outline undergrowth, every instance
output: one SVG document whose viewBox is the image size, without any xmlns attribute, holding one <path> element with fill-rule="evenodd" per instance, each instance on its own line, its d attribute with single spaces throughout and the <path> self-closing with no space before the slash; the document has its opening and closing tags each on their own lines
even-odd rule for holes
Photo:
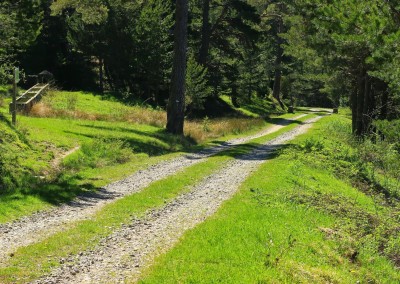
<svg viewBox="0 0 400 284">
<path fill-rule="evenodd" d="M 31 154 L 32 150 L 22 139 L 21 141 L 22 135 L 13 129 L 8 121 L 0 114 L 0 194 L 9 193 L 31 182 L 31 173 L 28 167 L 19 167 L 20 161 L 27 158 Z"/>
</svg>

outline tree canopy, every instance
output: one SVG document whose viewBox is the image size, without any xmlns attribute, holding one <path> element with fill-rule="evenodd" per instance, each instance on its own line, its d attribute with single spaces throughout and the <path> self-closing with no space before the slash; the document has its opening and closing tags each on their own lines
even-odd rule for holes
<svg viewBox="0 0 400 284">
<path fill-rule="evenodd" d="M 183 109 L 189 114 L 204 107 L 205 102 L 228 94 L 236 106 L 255 97 L 274 97 L 283 107 L 296 105 L 310 105 L 330 107 L 349 106 L 352 110 L 354 134 L 362 135 L 373 130 L 373 121 L 398 118 L 400 98 L 400 4 L 393 0 L 368 0 L 364 1 L 348 0 L 292 0 L 288 1 L 270 0 L 189 0 L 187 29 L 188 33 L 188 53 L 185 95 L 188 103 Z M 175 2 L 158 0 L 137 1 L 85 0 L 37 0 L 33 1 L 20 0 L 16 1 L 3 1 L 0 5 L 0 82 L 6 84 L 11 66 L 18 65 L 30 75 L 47 69 L 55 74 L 59 86 L 68 89 L 85 89 L 114 92 L 125 100 L 141 100 L 166 108 L 170 90 L 173 66 L 175 22 Z"/>
</svg>

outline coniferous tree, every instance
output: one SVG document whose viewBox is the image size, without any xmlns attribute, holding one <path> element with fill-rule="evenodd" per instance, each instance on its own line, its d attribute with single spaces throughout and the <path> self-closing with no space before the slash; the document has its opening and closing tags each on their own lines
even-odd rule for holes
<svg viewBox="0 0 400 284">
<path fill-rule="evenodd" d="M 171 83 L 170 95 L 167 110 L 167 131 L 171 133 L 180 135 L 183 134 L 185 103 L 185 87 L 186 69 L 187 47 L 188 0 L 177 0 L 176 3 L 175 28 L 174 33 L 175 40 L 174 45 L 174 56 Z"/>
</svg>

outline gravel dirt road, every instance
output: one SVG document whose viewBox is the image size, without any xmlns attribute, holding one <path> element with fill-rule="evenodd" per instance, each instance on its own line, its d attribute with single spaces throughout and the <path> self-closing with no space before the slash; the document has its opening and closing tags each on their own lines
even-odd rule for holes
<svg viewBox="0 0 400 284">
<path fill-rule="evenodd" d="M 68 225 L 74 222 L 90 218 L 95 213 L 106 205 L 126 196 L 140 191 L 155 181 L 160 180 L 176 173 L 209 157 L 233 146 L 241 144 L 251 140 L 277 131 L 296 120 L 306 116 L 303 114 L 289 119 L 283 119 L 277 120 L 276 124 L 254 135 L 232 140 L 215 147 L 209 148 L 197 153 L 189 154 L 167 161 L 165 161 L 137 172 L 123 180 L 111 184 L 94 193 L 88 194 L 75 199 L 73 201 L 50 210 L 39 212 L 10 223 L 0 224 L 0 266 L 4 266 L 9 257 L 17 248 L 31 244 L 42 240 L 55 233 L 69 228 Z"/>
<path fill-rule="evenodd" d="M 161 209 L 148 212 L 145 218 L 131 222 L 101 241 L 95 250 L 87 252 L 83 252 L 76 256 L 61 260 L 63 264 L 49 275 L 32 283 L 119 283 L 134 282 L 138 280 L 143 269 L 150 265 L 154 259 L 174 246 L 186 231 L 194 227 L 216 212 L 223 202 L 231 197 L 239 189 L 242 182 L 263 163 L 280 147 L 297 136 L 306 132 L 315 121 L 319 120 L 321 116 L 309 120 L 293 129 L 258 147 L 252 152 L 236 158 L 228 163 L 220 170 L 207 177 L 197 185 L 193 187 L 189 193 L 183 194 Z M 244 143 L 252 138 L 232 141 L 218 148 L 210 149 L 197 154 L 183 157 L 156 166 L 150 169 L 137 174 L 147 173 L 143 184 L 147 184 L 151 181 L 147 171 L 160 171 L 160 176 L 155 176 L 156 180 L 166 173 L 171 174 L 182 168 L 192 164 L 235 143 Z M 108 188 L 122 187 L 109 198 L 114 199 L 135 191 L 132 187 L 132 182 L 137 181 L 135 177 L 112 185 Z M 275 126 L 267 131 L 276 131 L 280 126 Z M 138 188 L 145 185 L 134 185 Z"/>
</svg>

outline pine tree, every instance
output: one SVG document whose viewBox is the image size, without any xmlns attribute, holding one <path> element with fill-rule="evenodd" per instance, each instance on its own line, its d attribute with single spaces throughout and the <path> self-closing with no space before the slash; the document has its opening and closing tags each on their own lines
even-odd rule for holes
<svg viewBox="0 0 400 284">
<path fill-rule="evenodd" d="M 171 87 L 169 100 L 167 110 L 167 131 L 173 134 L 182 135 L 183 133 L 185 102 L 185 89 L 187 46 L 188 0 L 176 0 L 175 31 L 174 59 L 171 80 Z"/>
</svg>

